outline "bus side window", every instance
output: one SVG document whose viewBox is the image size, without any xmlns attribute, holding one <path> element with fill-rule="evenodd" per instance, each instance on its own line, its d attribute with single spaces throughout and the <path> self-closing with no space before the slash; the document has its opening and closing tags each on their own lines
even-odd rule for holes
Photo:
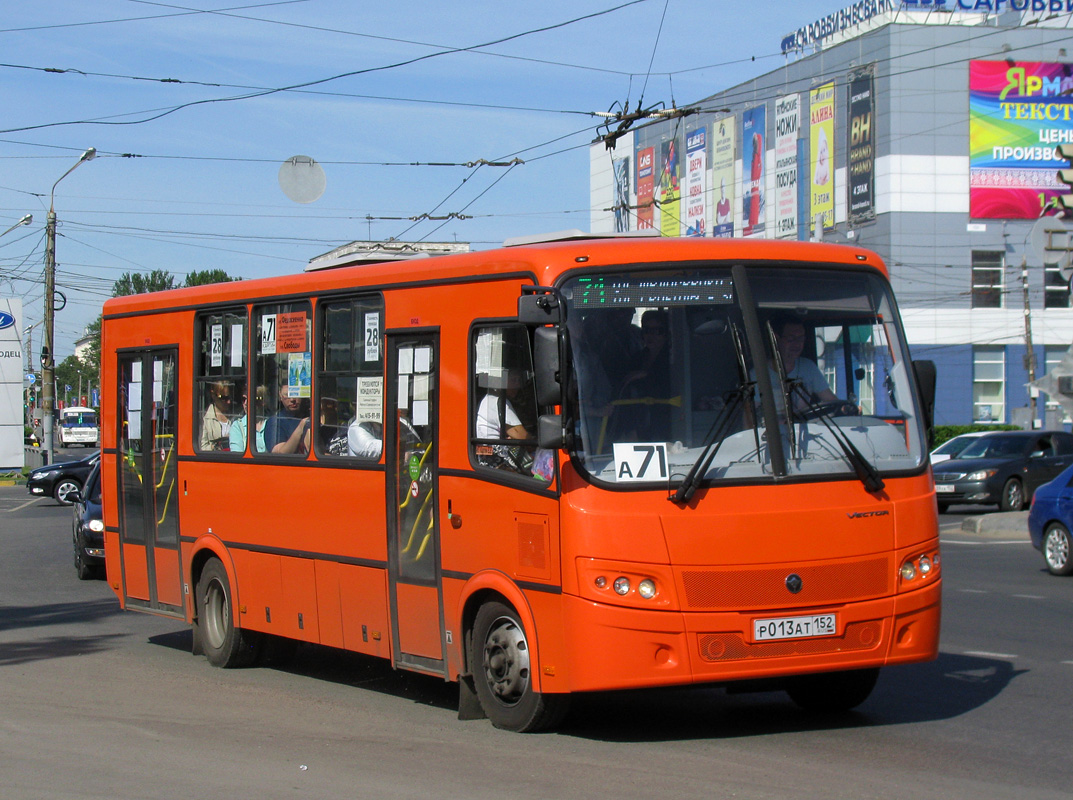
<svg viewBox="0 0 1073 800">
<path fill-rule="evenodd" d="M 251 417 L 247 419 L 247 428 L 254 431 L 252 449 L 253 453 L 303 457 L 308 455 L 312 431 L 311 400 L 312 396 L 311 309 L 309 301 L 299 301 L 290 303 L 255 306 L 253 312 L 255 358 L 252 381 L 255 386 L 264 387 L 264 405 L 262 409 L 254 409 Z"/>
<path fill-rule="evenodd" d="M 200 315 L 197 322 L 196 413 L 194 428 L 194 442 L 196 450 L 204 452 L 244 452 L 244 446 L 235 447 L 232 435 L 235 424 L 242 416 L 242 399 L 246 388 L 247 336 L 247 317 L 245 307 Z"/>
<path fill-rule="evenodd" d="M 382 338 L 383 302 L 381 295 L 367 295 L 361 297 L 318 303 L 320 342 L 317 371 L 317 391 L 319 414 L 316 427 L 315 448 L 318 457 L 339 457 L 379 462 L 383 446 L 384 371 Z"/>
<path fill-rule="evenodd" d="M 519 325 L 500 325 L 477 328 L 474 332 L 472 356 L 473 371 L 472 390 L 474 416 L 471 429 L 471 457 L 478 466 L 530 475 L 536 449 L 535 430 L 537 413 L 533 381 L 533 374 L 527 329 Z"/>
</svg>

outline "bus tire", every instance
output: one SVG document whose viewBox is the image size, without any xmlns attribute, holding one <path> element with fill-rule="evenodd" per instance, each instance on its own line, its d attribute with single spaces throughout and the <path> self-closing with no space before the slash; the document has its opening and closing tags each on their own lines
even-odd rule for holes
<svg viewBox="0 0 1073 800">
<path fill-rule="evenodd" d="M 551 729 L 561 721 L 569 707 L 569 696 L 564 694 L 540 694 L 533 689 L 529 647 L 524 627 L 514 609 L 496 600 L 482 605 L 476 615 L 471 643 L 470 661 L 476 692 L 481 706 L 494 727 L 517 732 L 537 732 Z"/>
<path fill-rule="evenodd" d="M 878 679 L 879 668 L 796 676 L 786 684 L 786 691 L 795 704 L 807 712 L 836 713 L 848 711 L 863 703 L 870 695 Z"/>
<path fill-rule="evenodd" d="M 200 640 L 202 650 L 212 665 L 225 668 L 240 667 L 254 663 L 260 655 L 260 638 L 234 626 L 232 595 L 225 567 L 218 559 L 213 558 L 205 563 L 198 583 L 196 597 L 198 619 L 197 634 Z"/>
</svg>

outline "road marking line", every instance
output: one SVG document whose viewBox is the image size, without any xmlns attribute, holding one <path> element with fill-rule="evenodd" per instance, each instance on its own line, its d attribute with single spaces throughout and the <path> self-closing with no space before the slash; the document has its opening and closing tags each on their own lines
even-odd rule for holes
<svg viewBox="0 0 1073 800">
<path fill-rule="evenodd" d="M 1043 596 L 1023 594 L 1013 594 L 1010 596 L 1017 598 L 1033 600 L 1042 600 L 1047 599 Z"/>
<path fill-rule="evenodd" d="M 32 499 L 25 502 L 20 505 L 10 509 L 4 509 L 5 513 L 11 513 L 22 509 L 38 502 L 44 498 L 36 497 Z"/>
<path fill-rule="evenodd" d="M 1017 658 L 1017 654 L 1011 654 L 982 651 L 965 651 L 964 654 L 973 656 L 1008 659 L 1013 659 Z"/>
<path fill-rule="evenodd" d="M 963 593 L 987 594 L 988 592 L 986 590 L 972 589 L 962 589 L 958 590 Z"/>
<path fill-rule="evenodd" d="M 1030 542 L 1023 540 L 963 540 L 941 539 L 941 544 L 968 545 L 997 545 L 1030 544 Z"/>
</svg>

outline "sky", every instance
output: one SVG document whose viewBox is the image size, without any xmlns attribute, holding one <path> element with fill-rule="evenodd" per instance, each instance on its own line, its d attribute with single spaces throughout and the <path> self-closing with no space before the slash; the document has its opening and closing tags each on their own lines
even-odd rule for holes
<svg viewBox="0 0 1073 800">
<path fill-rule="evenodd" d="M 33 222 L 0 235 L 0 296 L 22 297 L 25 328 L 42 320 L 46 217 L 55 181 L 57 288 L 68 300 L 54 322 L 57 362 L 68 355 L 123 273 L 165 269 L 181 281 L 190 271 L 215 269 L 246 278 L 299 273 L 310 259 L 355 240 L 468 241 L 475 250 L 498 246 L 506 238 L 589 226 L 589 145 L 599 132 L 600 112 L 688 104 L 783 65 L 780 44 L 786 34 L 852 3 L 836 1 L 545 0 L 541 3 L 332 0 L 179 0 L 42 0 L 5 5 L 0 30 L 0 233 L 32 213 Z M 295 155 L 312 158 L 324 169 L 325 189 L 314 202 L 296 203 L 280 188 L 280 168 Z M 98 156 L 65 175 L 89 146 Z M 40 348 L 41 326 L 33 332 L 33 357 Z"/>
</svg>

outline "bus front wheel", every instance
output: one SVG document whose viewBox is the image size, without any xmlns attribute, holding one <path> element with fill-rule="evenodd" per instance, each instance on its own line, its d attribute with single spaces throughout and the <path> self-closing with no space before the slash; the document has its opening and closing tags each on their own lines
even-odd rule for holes
<svg viewBox="0 0 1073 800">
<path fill-rule="evenodd" d="M 798 676 L 790 679 L 785 689 L 793 702 L 806 711 L 833 713 L 848 711 L 863 703 L 870 695 L 878 679 L 879 668 Z"/>
<path fill-rule="evenodd" d="M 561 721 L 568 708 L 569 696 L 561 694 L 542 694 L 534 691 L 529 647 L 525 629 L 514 609 L 500 602 L 489 602 L 480 607 L 474 623 L 470 659 L 476 692 L 482 708 L 492 724 L 499 728 L 519 732 L 536 732 L 553 728 Z"/>
<path fill-rule="evenodd" d="M 234 625 L 231 589 L 225 568 L 218 559 L 214 558 L 206 562 L 198 583 L 196 597 L 198 621 L 197 631 L 202 649 L 211 664 L 220 667 L 241 667 L 254 663 L 259 655 L 259 638 Z"/>
</svg>

